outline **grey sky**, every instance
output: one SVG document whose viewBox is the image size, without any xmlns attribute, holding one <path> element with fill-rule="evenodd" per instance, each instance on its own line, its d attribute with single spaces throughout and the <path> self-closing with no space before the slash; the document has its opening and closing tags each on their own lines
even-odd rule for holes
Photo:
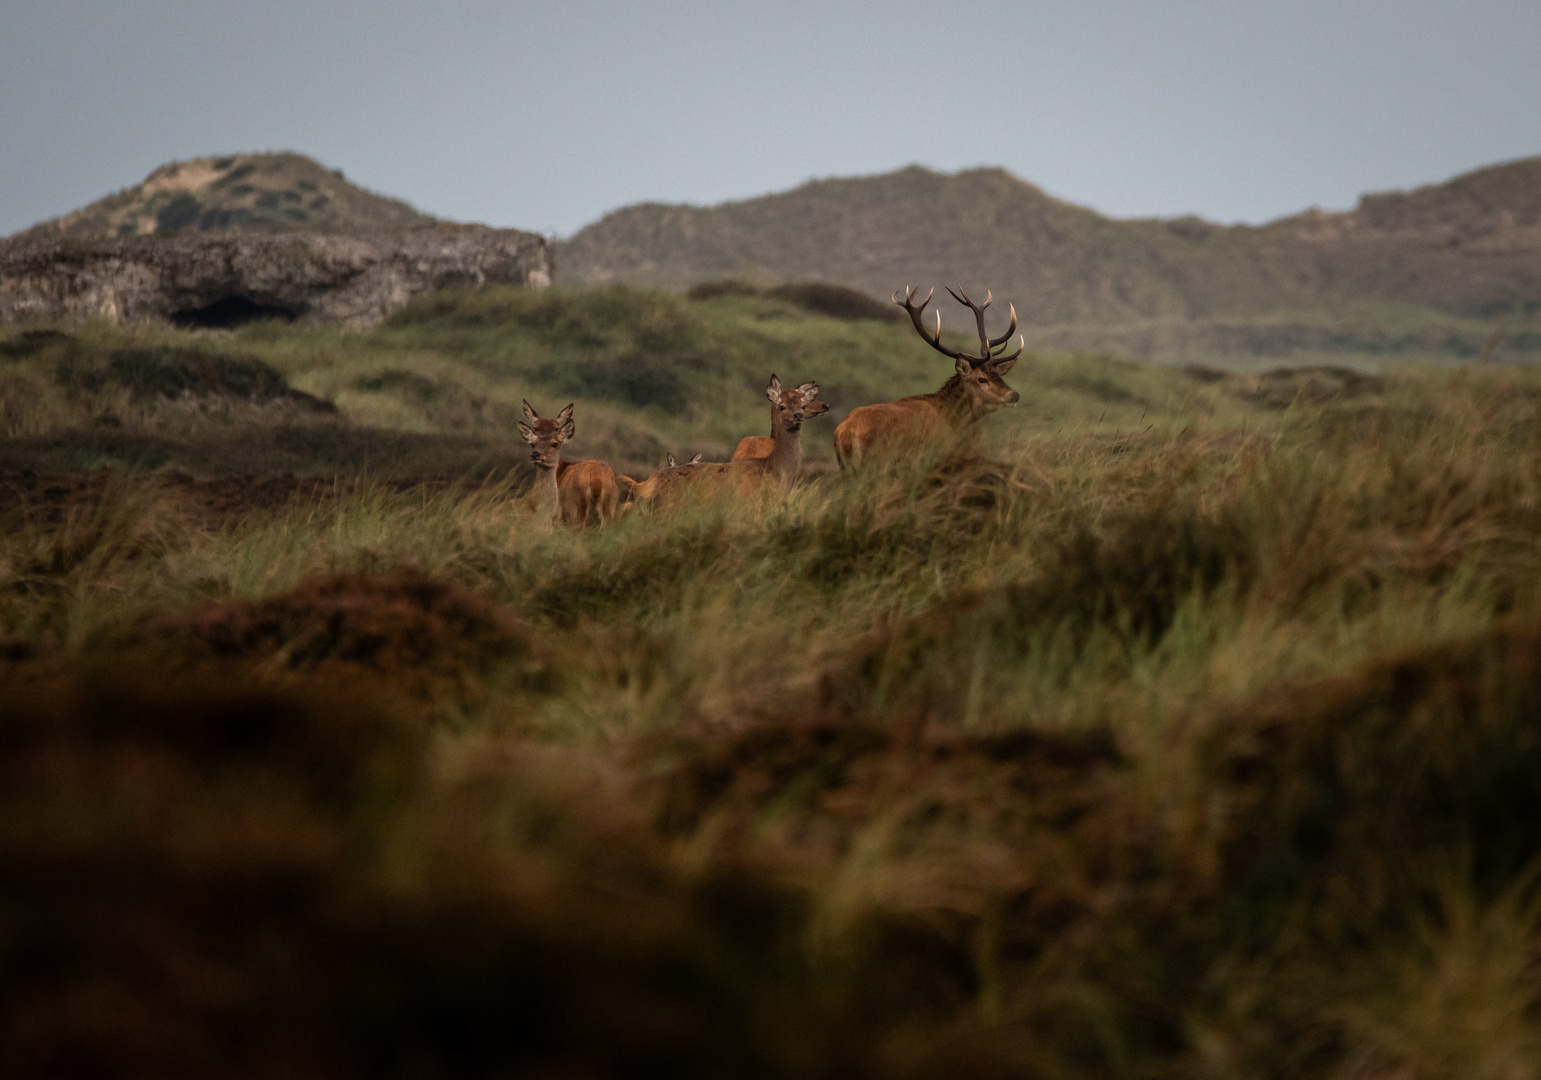
<svg viewBox="0 0 1541 1080">
<path fill-rule="evenodd" d="M 784 189 L 814 177 L 883 172 L 915 161 L 944 170 L 998 163 L 1056 195 L 1119 216 L 1199 213 L 1211 219 L 1261 221 L 1312 206 L 1349 207 L 1361 192 L 1435 182 L 1483 164 L 1541 153 L 1541 0 L 1368 0 L 987 2 L 856 2 L 656 3 L 327 0 L 0 0 L 0 236 L 133 183 L 163 161 L 237 150 L 296 149 L 344 171 L 351 179 L 440 215 L 568 234 L 614 207 L 645 200 L 709 203 Z"/>
</svg>

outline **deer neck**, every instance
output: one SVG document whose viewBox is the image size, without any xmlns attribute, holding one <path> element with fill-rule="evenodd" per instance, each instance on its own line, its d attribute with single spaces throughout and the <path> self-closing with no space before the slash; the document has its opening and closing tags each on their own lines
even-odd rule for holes
<svg viewBox="0 0 1541 1080">
<path fill-rule="evenodd" d="M 773 449 L 767 460 L 767 470 L 779 477 L 785 487 L 789 489 L 800 470 L 802 458 L 800 431 L 787 431 L 778 421 L 773 423 Z"/>
<path fill-rule="evenodd" d="M 544 467 L 536 464 L 536 478 L 534 486 L 537 510 L 556 516 L 559 510 L 559 473 L 564 470 L 566 463 L 559 461 L 555 467 Z"/>
<path fill-rule="evenodd" d="M 969 400 L 961 377 L 955 374 L 951 377 L 936 391 L 924 396 L 931 401 L 952 421 L 958 423 L 969 423 L 979 418 Z"/>
</svg>

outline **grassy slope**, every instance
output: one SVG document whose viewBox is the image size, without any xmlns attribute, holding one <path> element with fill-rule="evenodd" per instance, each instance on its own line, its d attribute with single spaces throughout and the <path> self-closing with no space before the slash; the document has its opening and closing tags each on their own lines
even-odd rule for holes
<svg viewBox="0 0 1541 1080">
<path fill-rule="evenodd" d="M 604 1075 L 657 1067 L 681 1075 L 974 1075 L 1531 1076 L 1541 1067 L 1534 970 L 1541 810 L 1541 384 L 1531 369 L 1401 370 L 1367 382 L 1331 373 L 1207 380 L 1103 359 L 1040 358 L 1011 373 L 1028 407 L 990 419 L 982 447 L 925 451 L 893 473 L 815 477 L 782 506 L 709 503 L 581 534 L 541 529 L 502 477 L 472 488 L 340 480 L 263 501 L 152 473 L 9 481 L 0 561 L 5 679 L 19 705 L 6 731 L 4 859 L 19 933 L 113 959 L 82 974 L 17 951 L 6 1009 L 10 1064 L 38 1061 L 89 1033 L 114 1065 L 141 1073 L 208 1072 L 233 1036 L 259 1048 L 252 1071 L 368 1069 L 376 1054 L 458 1073 L 483 1067 Z M 135 403 L 129 376 L 71 395 L 52 383 L 72 346 L 81 371 L 134 344 L 249 353 L 342 411 L 296 419 L 304 400 L 275 397 L 236 417 L 250 446 L 301 425 L 323 446 L 370 426 L 479 448 L 509 448 L 508 412 L 523 393 L 549 407 L 575 373 L 609 389 L 576 412 L 592 453 L 723 448 L 761 426 L 763 377 L 817 378 L 847 403 L 934 386 L 943 363 L 900 327 L 809 318 L 779 302 L 740 297 L 701 303 L 623 290 L 535 294 L 496 290 L 428 297 L 368 336 L 261 325 L 229 338 L 93 330 L 5 362 L 5 417 L 54 435 L 7 433 L 7 457 L 82 461 L 75 424 L 106 410 L 189 454 L 230 429 L 207 402 Z M 91 1002 L 140 1001 L 166 1028 Z M 647 393 L 680 395 L 668 411 L 622 400 Z M 296 1032 L 290 999 L 304 988 L 308 1024 Z"/>
<path fill-rule="evenodd" d="M 576 399 L 579 432 L 568 456 L 602 456 L 624 470 L 650 471 L 669 452 L 724 460 L 742 435 L 769 429 L 762 389 L 772 372 L 790 380 L 818 379 L 833 416 L 810 427 L 803 442 L 813 469 L 832 465 L 832 424 L 855 404 L 934 389 L 951 371 L 949 361 L 925 347 L 906 324 L 832 320 L 776 299 L 736 295 L 698 303 L 667 293 L 614 287 L 541 293 L 510 289 L 442 293 L 413 302 L 377 331 L 355 334 L 315 325 L 254 324 L 231 335 L 198 337 L 157 328 L 12 331 L 3 368 L 7 446 L 0 461 L 40 469 L 146 464 L 212 474 L 292 469 L 311 474 L 366 471 L 378 475 L 484 475 L 489 459 L 509 469 L 526 458 L 513 429 L 523 397 L 547 414 Z M 1175 409 L 1194 391 L 1191 380 L 1102 358 L 1050 355 L 1021 363 L 1013 376 L 1031 404 L 991 425 L 1002 437 L 1083 420 L 1090 410 L 1108 413 L 1108 430 Z M 297 390 L 334 402 L 337 415 L 314 412 L 283 398 L 252 405 L 247 394 L 169 399 L 152 384 L 128 385 L 110 372 L 122 355 L 132 371 L 147 357 L 161 367 L 199 356 L 216 363 L 259 363 L 283 375 Z M 385 436 L 421 445 L 423 455 L 364 461 L 348 448 Z M 245 443 L 241 458 L 221 449 L 234 437 Z M 281 449 L 295 439 L 309 447 L 296 456 Z M 136 459 L 137 447 L 151 444 L 153 457 Z"/>
</svg>

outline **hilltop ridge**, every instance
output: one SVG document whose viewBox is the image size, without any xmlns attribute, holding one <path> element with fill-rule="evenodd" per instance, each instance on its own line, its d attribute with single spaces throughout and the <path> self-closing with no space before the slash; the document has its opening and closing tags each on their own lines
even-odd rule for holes
<svg viewBox="0 0 1541 1080">
<path fill-rule="evenodd" d="M 372 193 L 346 180 L 341 171 L 328 169 L 307 156 L 292 152 L 222 154 L 163 165 L 151 172 L 143 181 L 61 217 L 39 223 L 15 235 L 19 238 L 40 239 L 55 237 L 90 238 L 223 229 L 312 229 L 339 230 L 431 224 L 437 220 L 401 200 Z"/>
<path fill-rule="evenodd" d="M 1541 156 L 1481 168 L 1461 175 L 1449 181 L 1408 190 L 1363 195 L 1354 211 L 1339 215 L 1322 215 L 1343 221 L 1351 231 L 1469 249 L 1496 250 L 1541 248 Z"/>
<path fill-rule="evenodd" d="M 558 284 L 635 283 L 682 291 L 704 282 L 739 278 L 761 288 L 812 281 L 842 285 L 882 299 L 902 284 L 961 284 L 1015 303 L 1030 347 L 1174 362 L 1219 364 L 1456 361 L 1541 355 L 1541 156 L 1496 164 L 1414 190 L 1366 193 L 1350 211 L 1309 210 L 1258 226 L 1218 224 L 1198 217 L 1117 219 L 1054 196 L 999 166 L 946 174 L 916 164 L 879 175 L 812 180 L 790 191 L 710 206 L 644 203 L 615 210 L 554 247 Z M 403 202 L 366 191 L 302 154 L 274 153 L 209 157 L 163 165 L 138 185 L 9 238 L 9 244 L 64 240 L 116 242 L 181 233 L 302 231 L 350 234 L 436 222 Z"/>
<path fill-rule="evenodd" d="M 897 283 L 942 280 L 989 286 L 1012 297 L 1028 325 L 1254 316 L 1271 311 L 1364 301 L 1414 305 L 1468 318 L 1541 311 L 1541 157 L 1484 168 L 1413 192 L 1367 194 L 1352 212 L 1309 211 L 1261 226 L 1219 225 L 1196 217 L 1118 220 L 1055 198 L 1002 168 L 978 168 L 947 175 L 916 165 L 876 176 L 811 181 L 787 192 L 707 207 L 643 204 L 614 211 L 559 245 L 560 278 L 573 282 L 633 281 L 681 288 L 702 280 L 733 276 L 766 283 L 818 278 L 885 296 Z"/>
</svg>

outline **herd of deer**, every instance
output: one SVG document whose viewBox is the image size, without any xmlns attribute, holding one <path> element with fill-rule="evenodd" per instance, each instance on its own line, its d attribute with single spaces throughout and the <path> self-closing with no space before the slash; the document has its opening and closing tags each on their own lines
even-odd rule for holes
<svg viewBox="0 0 1541 1080">
<path fill-rule="evenodd" d="M 634 504 L 675 502 L 691 484 L 709 483 L 734 484 L 739 492 L 789 491 L 802 466 L 800 431 L 803 422 L 828 411 L 815 381 L 785 389 L 774 373 L 765 391 L 771 404 L 771 436 L 745 436 L 729 462 L 703 464 L 700 453 L 682 465 L 669 456 L 668 465 L 643 482 L 616 475 L 608 464 L 597 460 L 561 461 L 560 447 L 575 434 L 572 403 L 552 418 L 540 418 L 526 400 L 519 431 L 530 446 L 536 473 L 537 507 L 557 520 L 574 525 L 605 522 L 617 514 L 623 487 Z M 902 301 L 894 294 L 894 302 L 904 307 L 922 340 L 955 361 L 955 373 L 935 392 L 855 408 L 835 427 L 834 440 L 837 461 L 842 469 L 857 465 L 876 448 L 922 440 L 944 425 L 961 429 L 1000 408 L 1015 406 L 1021 396 L 1002 380 L 1026 346 L 1020 338 L 1015 353 L 1003 354 L 1018 325 L 1013 304 L 1007 332 L 993 339 L 986 332 L 984 311 L 992 302 L 990 293 L 981 305 L 949 287 L 951 295 L 974 312 L 980 341 L 979 355 L 952 350 L 940 342 L 941 314 L 935 311 L 935 330 L 929 333 L 921 316 L 935 290 L 915 305 L 915 290 L 907 287 Z"/>
</svg>

